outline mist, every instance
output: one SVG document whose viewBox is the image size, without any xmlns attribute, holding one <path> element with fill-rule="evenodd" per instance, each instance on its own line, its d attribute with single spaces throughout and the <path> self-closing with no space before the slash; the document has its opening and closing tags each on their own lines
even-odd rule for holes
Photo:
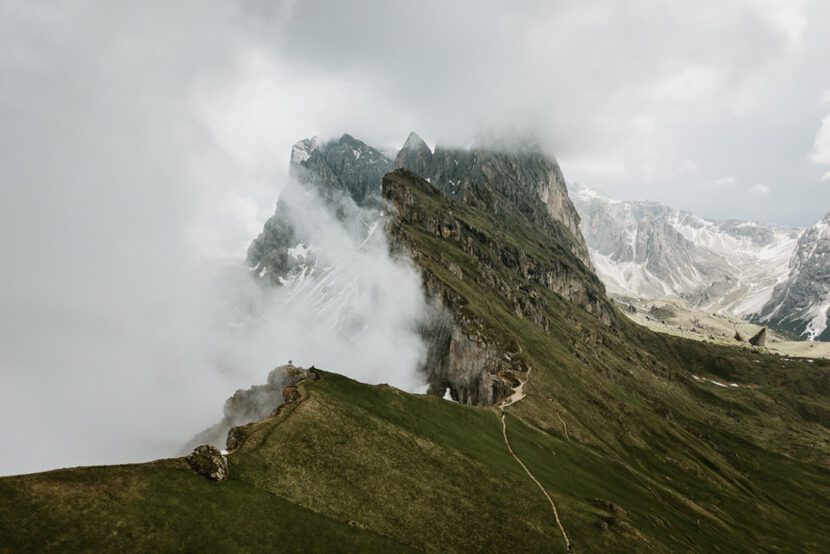
<svg viewBox="0 0 830 554">
<path fill-rule="evenodd" d="M 196 29 L 181 26 L 201 2 L 167 20 L 143 8 L 127 14 L 97 3 L 43 7 L 5 3 L 3 19 L 13 36 L 7 35 L 0 92 L 3 119 L 0 218 L 0 388 L 7 394 L 0 415 L 7 422 L 0 434 L 7 453 L 0 462 L 0 475 L 68 466 L 142 461 L 175 454 L 192 435 L 221 418 L 223 401 L 237 389 L 261 383 L 272 368 L 288 361 L 337 371 L 368 382 L 386 382 L 412 391 L 424 388 L 415 370 L 423 349 L 415 328 L 425 306 L 418 275 L 406 261 L 391 259 L 381 225 L 369 238 L 354 234 L 353 222 L 336 220 L 312 196 L 294 195 L 295 224 L 308 227 L 314 253 L 327 269 L 324 280 L 308 279 L 301 286 L 274 289 L 256 284 L 244 264 L 245 249 L 262 228 L 288 178 L 289 146 L 263 155 L 258 146 L 230 141 L 216 128 L 215 115 L 224 108 L 205 92 L 231 86 L 238 62 L 251 45 L 233 26 L 245 15 L 213 5 Z M 303 128 L 282 129 L 279 120 L 271 122 L 275 132 L 302 138 Z M 327 289 L 327 295 L 312 294 L 312 288 Z"/>
<path fill-rule="evenodd" d="M 364 1 L 340 5 L 319 1 L 153 2 L 129 5 L 90 0 L 67 3 L 0 0 L 0 357 L 0 390 L 4 390 L 1 475 L 63 466 L 147 460 L 174 453 L 190 436 L 219 419 L 223 402 L 234 390 L 262 382 L 270 369 L 289 360 L 418 391 L 417 361 L 423 349 L 412 330 L 424 308 L 416 274 L 405 260 L 390 259 L 381 227 L 368 240 L 351 223 L 331 220 L 314 199 L 295 198 L 298 225 L 313 220 L 314 251 L 331 270 L 292 289 L 268 290 L 254 284 L 244 264 L 245 251 L 286 189 L 291 144 L 309 136 L 333 137 L 347 132 L 377 147 L 399 147 L 410 130 L 419 131 L 431 144 L 464 145 L 481 132 L 535 136 L 560 160 L 566 176 L 619 198 L 650 198 L 711 217 L 735 217 L 795 225 L 809 225 L 830 207 L 825 149 L 828 81 L 822 72 L 829 41 L 827 3 L 775 0 L 706 1 L 683 7 L 647 1 L 635 8 L 618 2 L 463 2 L 396 3 Z"/>
</svg>

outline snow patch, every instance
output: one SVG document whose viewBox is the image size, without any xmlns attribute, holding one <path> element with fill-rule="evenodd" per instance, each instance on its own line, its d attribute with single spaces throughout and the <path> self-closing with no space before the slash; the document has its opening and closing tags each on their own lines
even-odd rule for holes
<svg viewBox="0 0 830 554">
<path fill-rule="evenodd" d="M 306 259 L 309 252 L 310 252 L 310 248 L 306 247 L 304 243 L 300 242 L 294 247 L 287 250 L 289 256 L 296 260 L 301 258 Z"/>
</svg>

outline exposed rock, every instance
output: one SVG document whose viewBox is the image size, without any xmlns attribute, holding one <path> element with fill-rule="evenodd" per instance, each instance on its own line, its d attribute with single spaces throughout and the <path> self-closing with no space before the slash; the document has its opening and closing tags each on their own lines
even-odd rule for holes
<svg viewBox="0 0 830 554">
<path fill-rule="evenodd" d="M 360 220 L 370 223 L 379 219 L 381 181 L 384 174 L 392 168 L 392 161 L 383 153 L 345 133 L 340 139 L 322 144 L 315 138 L 302 140 L 295 144 L 292 150 L 289 182 L 281 194 L 274 215 L 266 221 L 263 232 L 250 244 L 247 255 L 247 265 L 256 276 L 278 286 L 290 281 L 294 275 L 317 264 L 313 253 L 307 250 L 311 243 L 296 223 L 305 216 L 295 209 L 309 193 L 318 196 L 338 218 Z M 356 233 L 365 232 L 365 229 L 355 228 Z"/>
<path fill-rule="evenodd" d="M 319 379 L 319 375 L 314 368 L 305 369 L 288 364 L 276 368 L 269 373 L 265 385 L 255 385 L 246 390 L 238 390 L 226 401 L 223 410 L 224 416 L 220 422 L 199 434 L 190 441 L 184 450 L 187 451 L 197 444 L 207 443 L 222 446 L 226 445 L 229 451 L 236 448 L 244 438 L 244 431 L 236 429 L 249 423 L 261 420 L 272 415 L 276 409 L 285 402 L 295 401 L 300 395 L 295 385 L 306 379 L 313 380 Z M 284 391 L 292 389 L 288 394 Z"/>
<path fill-rule="evenodd" d="M 610 293 L 655 299 L 671 296 L 682 298 L 694 305 L 727 309 L 734 314 L 747 316 L 759 310 L 778 282 L 786 275 L 788 262 L 801 230 L 781 228 L 753 222 L 708 220 L 687 212 L 649 201 L 616 201 L 574 182 L 571 186 L 571 198 L 581 217 L 581 228 L 596 268 Z"/>
<path fill-rule="evenodd" d="M 739 342 L 746 342 L 746 341 L 742 334 L 737 330 L 735 332 L 734 339 Z"/>
<path fill-rule="evenodd" d="M 753 346 L 758 347 L 765 347 L 767 339 L 767 330 L 765 326 L 759 332 L 749 339 L 749 343 Z"/>
<path fill-rule="evenodd" d="M 198 474 L 211 480 L 218 481 L 224 481 L 228 476 L 229 471 L 226 457 L 215 447 L 211 445 L 202 445 L 195 448 L 191 454 L 186 459 L 191 468 Z"/>
<path fill-rule="evenodd" d="M 395 167 L 407 169 L 421 176 L 448 196 L 469 201 L 470 187 L 481 186 L 491 189 L 540 227 L 540 231 L 551 233 L 588 267 L 592 267 L 588 250 L 580 229 L 580 218 L 569 197 L 563 175 L 556 161 L 547 155 L 536 144 L 484 144 L 468 149 L 460 149 L 437 147 L 433 153 L 419 136 L 412 132 L 395 160 Z M 499 205 L 495 203 L 486 207 L 498 214 Z M 487 200 L 479 196 L 478 201 L 487 204 Z"/>
<path fill-rule="evenodd" d="M 776 286 L 768 303 L 763 306 L 757 319 L 776 329 L 810 340 L 830 340 L 830 249 L 830 214 L 828 214 L 803 233 L 789 262 L 787 279 Z"/>
<path fill-rule="evenodd" d="M 234 450 L 240 446 L 248 436 L 247 429 L 248 425 L 232 427 L 228 432 L 226 440 L 226 449 L 230 451 Z"/>
<path fill-rule="evenodd" d="M 301 396 L 299 390 L 296 386 L 286 386 L 282 392 L 283 399 L 283 403 L 290 403 L 295 402 L 299 400 Z"/>
</svg>

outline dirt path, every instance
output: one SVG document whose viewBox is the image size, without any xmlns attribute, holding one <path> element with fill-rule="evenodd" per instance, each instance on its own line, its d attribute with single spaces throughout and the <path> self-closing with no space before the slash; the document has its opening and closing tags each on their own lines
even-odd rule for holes
<svg viewBox="0 0 830 554">
<path fill-rule="evenodd" d="M 540 489 L 550 504 L 556 523 L 560 530 L 562 535 L 567 553 L 572 553 L 572 547 L 566 531 L 560 519 L 558 510 L 555 503 L 552 498 L 541 483 L 532 473 L 529 469 L 515 453 L 512 448 L 509 441 L 507 432 L 505 408 L 521 400 L 526 396 L 523 390 L 524 386 L 529 380 L 530 371 L 528 369 L 527 380 L 521 381 L 519 385 L 513 389 L 514 393 L 499 405 L 504 442 L 510 454 L 524 470 L 530 478 Z"/>
</svg>

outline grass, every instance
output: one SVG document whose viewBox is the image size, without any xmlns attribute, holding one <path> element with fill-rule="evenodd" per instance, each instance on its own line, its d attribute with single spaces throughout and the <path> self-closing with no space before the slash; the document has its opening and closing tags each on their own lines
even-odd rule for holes
<svg viewBox="0 0 830 554">
<path fill-rule="evenodd" d="M 0 552 L 88 551 L 155 552 L 257 552 L 273 550 L 315 552 L 349 551 L 358 552 L 408 551 L 405 546 L 372 532 L 309 510 L 233 477 L 223 483 L 214 483 L 194 474 L 183 460 L 165 460 L 144 464 L 68 469 L 0 479 Z"/>
</svg>

